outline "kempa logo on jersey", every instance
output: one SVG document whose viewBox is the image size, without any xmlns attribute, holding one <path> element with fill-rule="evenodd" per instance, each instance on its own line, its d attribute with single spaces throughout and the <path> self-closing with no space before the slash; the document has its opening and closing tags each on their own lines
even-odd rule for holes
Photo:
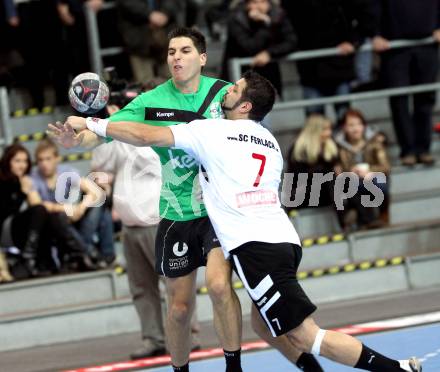
<svg viewBox="0 0 440 372">
<path fill-rule="evenodd" d="M 185 243 L 178 242 L 173 245 L 173 252 L 175 256 L 180 257 L 184 256 L 188 251 L 188 245 Z"/>
<path fill-rule="evenodd" d="M 168 154 L 170 158 L 171 163 L 173 167 L 173 169 L 178 168 L 189 168 L 195 166 L 197 163 L 195 159 L 190 156 L 186 154 L 181 156 L 174 156 L 174 155 L 171 149 L 168 149 Z"/>
<path fill-rule="evenodd" d="M 171 118 L 169 117 L 174 117 L 175 113 L 173 112 L 157 112 L 156 115 L 156 117 L 160 117 L 158 118 L 164 117 Z"/>
</svg>

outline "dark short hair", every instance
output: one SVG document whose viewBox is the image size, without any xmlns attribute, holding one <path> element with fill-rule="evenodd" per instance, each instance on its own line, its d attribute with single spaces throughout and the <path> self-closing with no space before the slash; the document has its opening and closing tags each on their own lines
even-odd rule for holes
<svg viewBox="0 0 440 372">
<path fill-rule="evenodd" d="M 259 74 L 251 70 L 242 75 L 246 83 L 246 88 L 243 90 L 241 100 L 242 102 L 247 101 L 252 103 L 252 108 L 249 114 L 249 119 L 257 121 L 262 121 L 267 114 L 272 110 L 275 101 L 276 91 L 271 82 Z"/>
<path fill-rule="evenodd" d="M 27 149 L 22 145 L 18 143 L 15 143 L 7 147 L 6 147 L 0 160 L 0 180 L 4 180 L 13 179 L 17 177 L 12 173 L 11 168 L 11 160 L 15 157 L 17 153 L 24 152 L 27 156 L 27 168 L 24 174 L 29 174 L 31 170 L 32 165 L 30 155 Z"/>
<path fill-rule="evenodd" d="M 354 117 L 359 119 L 364 127 L 368 126 L 367 125 L 366 119 L 361 111 L 356 109 L 348 109 L 344 114 L 341 120 L 342 125 L 345 125 L 349 117 Z"/>
<path fill-rule="evenodd" d="M 206 41 L 204 36 L 201 32 L 194 28 L 186 27 L 178 27 L 169 32 L 168 37 L 168 42 L 175 38 L 182 37 L 186 37 L 192 40 L 194 45 L 200 54 L 206 53 Z"/>
</svg>

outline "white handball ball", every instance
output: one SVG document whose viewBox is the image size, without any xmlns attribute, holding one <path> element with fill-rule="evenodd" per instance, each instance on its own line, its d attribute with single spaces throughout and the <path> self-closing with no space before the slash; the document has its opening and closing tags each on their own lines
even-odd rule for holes
<svg viewBox="0 0 440 372">
<path fill-rule="evenodd" d="M 73 79 L 68 93 L 71 106 L 78 112 L 86 114 L 93 114 L 99 111 L 105 107 L 109 98 L 109 89 L 106 83 L 102 80 L 98 74 L 90 72 L 86 72 L 78 75 Z"/>
</svg>

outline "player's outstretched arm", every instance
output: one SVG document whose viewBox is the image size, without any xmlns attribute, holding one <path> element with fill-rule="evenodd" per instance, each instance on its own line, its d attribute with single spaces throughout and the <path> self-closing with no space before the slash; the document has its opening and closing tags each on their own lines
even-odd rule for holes
<svg viewBox="0 0 440 372">
<path fill-rule="evenodd" d="M 87 121 L 87 128 L 102 137 L 111 137 L 116 140 L 136 146 L 152 146 L 167 147 L 174 146 L 174 137 L 172 131 L 167 127 L 161 127 L 133 122 L 128 122 L 124 121 L 118 122 L 110 122 L 107 120 L 88 118 Z"/>
</svg>

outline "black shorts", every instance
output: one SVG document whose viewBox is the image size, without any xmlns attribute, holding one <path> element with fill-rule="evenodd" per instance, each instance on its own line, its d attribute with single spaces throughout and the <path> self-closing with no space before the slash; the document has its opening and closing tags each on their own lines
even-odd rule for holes
<svg viewBox="0 0 440 372">
<path fill-rule="evenodd" d="M 208 254 L 212 248 L 221 247 L 210 221 L 208 217 L 203 217 L 187 221 L 174 221 L 162 219 L 159 225 L 155 243 L 156 261 L 156 271 L 161 275 L 171 278 L 184 276 L 201 266 L 205 266 Z"/>
<path fill-rule="evenodd" d="M 296 275 L 298 267 L 302 257 L 302 249 L 297 245 L 290 243 L 281 243 L 275 244 L 259 242 L 249 242 L 231 251 L 233 266 L 234 270 L 240 278 L 263 319 L 274 337 L 282 335 L 297 327 L 311 314 L 316 310 L 316 306 L 309 299 L 299 284 Z"/>
</svg>

